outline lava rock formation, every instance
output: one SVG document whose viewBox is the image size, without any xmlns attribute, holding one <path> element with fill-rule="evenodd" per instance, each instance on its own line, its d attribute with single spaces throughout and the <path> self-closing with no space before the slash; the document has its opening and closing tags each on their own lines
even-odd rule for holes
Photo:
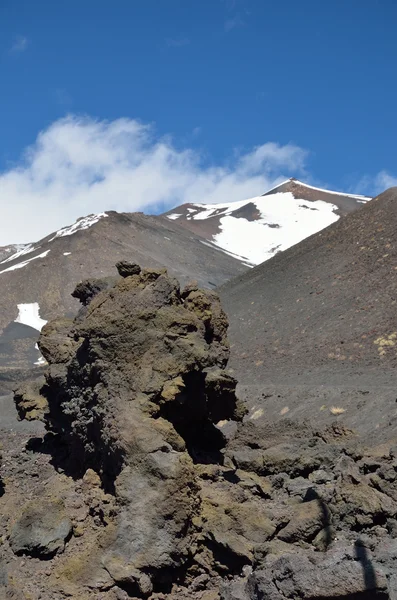
<svg viewBox="0 0 397 600">
<path fill-rule="evenodd" d="M 14 397 L 21 418 L 42 419 L 48 432 L 43 439 L 30 439 L 20 452 L 7 445 L 7 456 L 1 469 L 6 488 L 0 503 L 4 532 L 0 549 L 0 580 L 10 597 L 55 600 L 71 597 L 87 600 L 125 600 L 130 597 L 157 600 L 264 600 L 396 597 L 397 444 L 391 442 L 368 450 L 352 431 L 337 423 L 321 432 L 286 420 L 274 425 L 257 425 L 245 416 L 245 409 L 235 395 L 236 381 L 228 369 L 227 319 L 217 295 L 191 284 L 181 291 L 178 282 L 162 270 L 144 269 L 125 262 L 118 264 L 120 279 L 82 282 L 76 289 L 83 306 L 75 319 L 57 318 L 43 327 L 38 346 L 48 364 L 43 379 L 20 387 Z"/>
</svg>

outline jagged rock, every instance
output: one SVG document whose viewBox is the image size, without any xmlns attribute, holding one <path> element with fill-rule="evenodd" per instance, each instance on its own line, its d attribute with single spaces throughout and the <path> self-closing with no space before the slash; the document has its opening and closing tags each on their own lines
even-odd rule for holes
<svg viewBox="0 0 397 600">
<path fill-rule="evenodd" d="M 264 498 L 271 498 L 273 494 L 273 490 L 271 482 L 268 478 L 261 477 L 252 472 L 248 473 L 239 469 L 235 470 L 235 477 L 237 478 L 237 482 L 243 489 L 247 489 L 253 494 L 258 495 Z"/>
<path fill-rule="evenodd" d="M 187 297 L 191 292 L 194 292 L 198 290 L 199 288 L 197 281 L 191 281 L 189 282 L 188 282 L 181 292 L 181 296 L 183 299 Z"/>
<path fill-rule="evenodd" d="M 69 518 L 65 513 L 63 503 L 59 500 L 40 502 L 40 499 L 29 503 L 24 509 L 21 515 L 11 529 L 9 541 L 11 547 L 15 554 L 26 554 L 42 558 L 48 558 L 63 550 L 72 530 L 72 524 Z"/>
<path fill-rule="evenodd" d="M 172 576 L 172 571 L 187 562 L 196 532 L 193 521 L 200 511 L 199 487 L 194 463 L 208 456 L 218 456 L 225 443 L 225 437 L 216 425 L 220 420 L 242 419 L 245 410 L 237 401 L 235 393 L 236 380 L 224 370 L 229 356 L 226 316 L 215 293 L 195 288 L 181 296 L 178 282 L 167 275 L 164 270 L 145 269 L 123 262 L 116 265 L 122 277 L 109 288 L 99 286 L 97 282 L 85 282 L 75 289 L 84 306 L 75 321 L 57 320 L 45 325 L 38 344 L 49 365 L 43 390 L 49 409 L 45 425 L 69 448 L 68 459 L 61 467 L 77 476 L 84 475 L 83 486 L 94 480 L 97 472 L 105 491 L 115 494 L 116 507 L 109 541 L 103 551 L 101 563 L 119 586 L 131 586 L 139 595 L 149 595 L 153 582 Z M 266 539 L 275 528 L 266 521 L 266 535 L 258 534 L 260 512 L 234 506 L 233 523 L 239 523 L 242 544 L 251 544 L 244 537 Z"/>
<path fill-rule="evenodd" d="M 74 339 L 68 336 L 68 333 L 73 323 L 72 319 L 60 317 L 50 321 L 43 327 L 42 334 L 40 337 L 40 350 L 46 361 L 50 364 L 65 364 L 70 360 L 78 345 Z"/>
<path fill-rule="evenodd" d="M 201 505 L 200 516 L 196 520 L 204 538 L 210 541 L 210 545 L 218 563 L 223 565 L 223 571 L 239 572 L 243 566 L 252 562 L 255 547 L 267 541 L 275 534 L 276 528 L 266 507 L 260 499 L 247 493 L 244 489 L 237 485 L 226 482 L 221 477 L 218 482 L 207 480 L 201 480 Z"/>
<path fill-rule="evenodd" d="M 124 277 L 128 277 L 134 275 L 139 275 L 141 272 L 141 268 L 138 264 L 134 263 L 131 263 L 127 261 L 118 261 L 120 262 L 116 263 L 116 267 L 120 276 Z"/>
<path fill-rule="evenodd" d="M 101 292 L 112 287 L 116 281 L 116 277 L 108 277 L 106 278 L 89 279 L 79 283 L 74 290 L 71 295 L 79 300 L 83 306 L 87 306 L 96 295 Z"/>
<path fill-rule="evenodd" d="M 336 532 L 332 525 L 328 525 L 320 530 L 312 541 L 312 545 L 318 550 L 322 552 L 326 551 L 335 538 Z"/>
<path fill-rule="evenodd" d="M 397 515 L 397 503 L 393 501 L 390 497 L 367 485 L 343 485 L 340 490 L 340 497 L 341 501 L 338 506 L 341 518 L 346 521 L 353 527 L 359 529 L 364 527 L 373 525 L 374 521 L 378 522 L 386 522 L 387 518 L 395 518 Z"/>
<path fill-rule="evenodd" d="M 18 415 L 21 420 L 44 420 L 44 416 L 48 411 L 48 403 L 45 397 L 40 393 L 45 383 L 44 376 L 34 381 L 22 383 L 14 392 L 14 400 Z"/>
<path fill-rule="evenodd" d="M 2 562 L 4 561 L 0 561 L 0 588 L 3 587 L 5 587 L 7 583 L 7 572 L 6 565 Z"/>
<path fill-rule="evenodd" d="M 294 542 L 302 540 L 308 541 L 314 538 L 324 526 L 329 526 L 330 513 L 325 503 L 318 499 L 310 501 L 299 504 L 292 510 L 291 519 L 287 526 L 279 532 L 278 537 L 282 540 L 288 542 Z"/>
<path fill-rule="evenodd" d="M 296 426 L 287 421 L 270 428 L 266 426 L 257 427 L 252 423 L 245 423 L 239 427 L 237 434 L 228 446 L 226 454 L 240 469 L 254 471 L 260 475 L 275 475 L 285 473 L 294 478 L 301 476 L 307 478 L 310 473 L 333 463 L 336 457 L 340 456 L 340 449 L 335 445 L 326 442 L 313 431 L 304 426 L 298 431 Z"/>
</svg>

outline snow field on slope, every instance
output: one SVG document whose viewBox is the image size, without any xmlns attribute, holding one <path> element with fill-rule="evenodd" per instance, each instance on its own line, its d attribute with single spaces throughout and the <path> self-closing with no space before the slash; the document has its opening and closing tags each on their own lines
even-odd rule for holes
<svg viewBox="0 0 397 600">
<path fill-rule="evenodd" d="M 20 257 L 31 252 L 39 248 L 35 248 L 33 244 L 28 244 L 26 245 L 21 245 L 19 249 L 13 254 L 7 258 L 0 262 L 0 264 L 1 264 L 15 260 Z"/>
<path fill-rule="evenodd" d="M 221 232 L 214 236 L 213 242 L 220 247 L 246 259 L 253 264 L 258 264 L 271 258 L 276 252 L 285 250 L 340 219 L 334 211 L 338 206 L 322 201 L 308 202 L 303 200 L 295 199 L 291 192 L 285 193 L 277 193 L 271 196 L 254 198 L 248 201 L 255 204 L 261 215 L 258 220 L 252 221 L 227 215 L 220 218 Z"/>
<path fill-rule="evenodd" d="M 1 271 L 0 270 L 0 274 L 22 268 L 29 264 L 33 260 L 46 257 L 49 254 L 50 250 L 48 250 L 40 254 L 15 265 L 13 265 Z"/>
<path fill-rule="evenodd" d="M 212 241 L 217 246 L 246 260 L 255 265 L 271 258 L 276 253 L 294 245 L 338 220 L 338 215 L 334 213 L 338 206 L 320 200 L 311 202 L 294 198 L 293 194 L 288 192 L 262 197 L 257 197 L 247 200 L 226 205 L 205 206 L 205 210 L 192 217 L 198 219 L 208 218 L 212 216 L 219 215 L 221 231 L 215 235 Z M 261 215 L 258 220 L 250 221 L 244 218 L 236 218 L 231 213 L 249 203 L 254 203 Z M 224 216 L 218 214 L 221 208 Z"/>
<path fill-rule="evenodd" d="M 42 327 L 48 322 L 41 318 L 39 314 L 40 309 L 39 305 L 36 301 L 35 303 L 22 303 L 17 305 L 18 309 L 18 315 L 14 322 L 26 325 L 31 327 L 41 332 Z"/>
</svg>

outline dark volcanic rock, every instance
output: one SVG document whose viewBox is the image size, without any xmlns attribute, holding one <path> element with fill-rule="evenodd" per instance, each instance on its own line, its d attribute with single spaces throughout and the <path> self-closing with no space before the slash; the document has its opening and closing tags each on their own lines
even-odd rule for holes
<svg viewBox="0 0 397 600">
<path fill-rule="evenodd" d="M 25 508 L 17 521 L 13 526 L 10 533 L 10 546 L 16 554 L 27 554 L 38 557 L 50 557 L 58 552 L 63 550 L 65 546 L 65 542 L 71 533 L 72 527 L 71 521 L 65 513 L 64 507 L 61 501 L 45 502 L 36 502 L 29 503 Z"/>
<path fill-rule="evenodd" d="M 119 261 L 116 265 L 119 275 L 123 277 L 127 277 L 133 275 L 139 275 L 141 271 L 141 267 L 137 264 L 135 263 L 131 263 L 127 261 Z"/>
<path fill-rule="evenodd" d="M 325 557 L 302 551 L 283 555 L 279 557 L 270 555 L 263 565 L 263 570 L 259 569 L 254 573 L 253 578 L 255 582 L 255 594 L 251 596 L 251 600 L 255 600 L 259 597 L 265 600 L 285 600 L 289 598 L 301 598 L 307 600 L 313 600 L 337 598 L 380 598 L 384 600 L 388 599 L 387 588 L 387 577 L 382 569 L 373 567 L 367 552 L 361 557 L 356 547 L 338 547 L 328 553 Z"/>
<path fill-rule="evenodd" d="M 230 352 L 226 337 L 227 321 L 216 293 L 195 289 L 181 298 L 179 283 L 161 271 L 132 269 L 124 264 L 122 271 L 129 276 L 116 282 L 114 287 L 97 292 L 75 321 L 57 320 L 45 326 L 39 341 L 40 349 L 49 364 L 42 393 L 48 402 L 47 426 L 69 449 L 68 462 L 62 466 L 79 477 L 90 467 L 99 473 L 105 488 L 115 493 L 119 507 L 113 541 L 103 554 L 103 564 L 114 580 L 121 585 L 149 589 L 151 579 L 156 582 L 164 570 L 181 567 L 188 559 L 194 529 L 191 524 L 199 509 L 194 462 L 205 456 L 216 456 L 225 443 L 224 435 L 214 426 L 218 421 L 233 418 L 238 412 L 234 389 L 236 382 L 224 369 Z M 96 289 L 96 283 L 84 282 L 80 289 Z M 87 305 L 87 295 L 81 293 L 83 304 Z M 144 575 L 149 572 L 151 576 L 147 584 Z"/>
<path fill-rule="evenodd" d="M 79 300 L 84 306 L 88 305 L 91 300 L 100 292 L 110 288 L 115 284 L 116 278 L 114 277 L 108 277 L 106 278 L 92 279 L 86 280 L 78 284 L 74 290 L 71 295 Z"/>
</svg>

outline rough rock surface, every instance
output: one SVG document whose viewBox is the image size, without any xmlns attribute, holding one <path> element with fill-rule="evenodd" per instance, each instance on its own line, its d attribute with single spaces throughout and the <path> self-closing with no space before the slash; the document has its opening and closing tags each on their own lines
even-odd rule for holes
<svg viewBox="0 0 397 600">
<path fill-rule="evenodd" d="M 215 293 L 198 289 L 194 283 L 181 291 L 177 282 L 164 272 L 125 263 L 117 265 L 121 276 L 105 288 L 87 280 L 78 286 L 82 307 L 75 320 L 57 319 L 44 326 L 38 346 L 48 363 L 44 379 L 20 387 L 14 396 L 20 417 L 43 419 L 47 436 L 16 443 L 11 432 L 3 435 L 5 448 L 1 470 L 4 492 L 0 499 L 0 585 L 12 599 L 55 600 L 71 597 L 86 600 L 126 600 L 134 597 L 155 600 L 289 600 L 397 598 L 397 439 L 369 447 L 354 432 L 336 423 L 322 431 L 288 421 L 268 425 L 249 420 L 235 394 L 236 382 L 226 369 L 229 353 L 226 318 Z"/>
<path fill-rule="evenodd" d="M 66 514 L 62 502 L 56 501 L 39 503 L 35 502 L 29 503 L 24 509 L 21 516 L 18 520 L 12 527 L 9 540 L 10 545 L 15 554 L 28 554 L 32 556 L 45 557 L 50 557 L 63 550 L 65 546 L 65 542 L 71 534 L 72 526 L 70 519 Z"/>
</svg>

